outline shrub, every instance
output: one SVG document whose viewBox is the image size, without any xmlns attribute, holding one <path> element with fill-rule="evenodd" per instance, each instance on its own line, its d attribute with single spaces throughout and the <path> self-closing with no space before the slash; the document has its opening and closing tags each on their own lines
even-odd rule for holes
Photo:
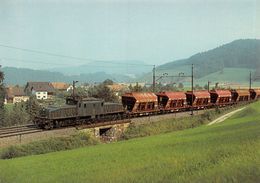
<svg viewBox="0 0 260 183">
<path fill-rule="evenodd" d="M 3 159 L 8 159 L 23 156 L 32 155 L 43 154 L 45 153 L 72 149 L 86 146 L 91 145 L 95 145 L 99 143 L 99 140 L 88 133 L 81 132 L 77 134 L 72 136 L 67 137 L 63 137 L 51 138 L 47 140 L 44 140 L 23 145 L 11 146 L 3 150 L 1 157 Z"/>
<path fill-rule="evenodd" d="M 128 127 L 128 128 L 123 134 L 121 138 L 122 139 L 129 139 L 137 137 L 141 137 L 159 134 L 161 133 L 165 133 L 174 131 L 187 129 L 190 128 L 194 128 L 204 124 L 206 124 L 218 117 L 220 115 L 229 111 L 229 108 L 221 108 L 223 109 L 216 108 L 215 110 L 207 111 L 206 111 L 202 114 L 197 116 L 180 118 L 176 119 L 176 118 L 172 119 L 164 120 L 160 122 L 153 122 L 140 125 L 132 124 Z"/>
</svg>

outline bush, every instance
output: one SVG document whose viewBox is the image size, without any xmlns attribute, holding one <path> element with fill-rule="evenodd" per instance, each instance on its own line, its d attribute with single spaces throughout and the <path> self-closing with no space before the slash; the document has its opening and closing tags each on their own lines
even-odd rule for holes
<svg viewBox="0 0 260 183">
<path fill-rule="evenodd" d="M 86 133 L 80 132 L 79 134 L 68 137 L 63 137 L 51 138 L 47 140 L 44 140 L 23 145 L 11 146 L 3 150 L 1 157 L 3 159 L 7 159 L 24 156 L 41 154 L 58 151 L 65 150 L 73 149 L 90 145 L 95 145 L 99 143 L 98 139 L 92 136 L 88 133 Z"/>
<path fill-rule="evenodd" d="M 216 110 L 206 111 L 202 114 L 197 116 L 180 118 L 176 119 L 177 118 L 165 120 L 160 122 L 153 122 L 140 125 L 131 124 L 128 128 L 123 134 L 121 138 L 122 139 L 128 139 L 147 136 L 161 134 L 159 133 L 164 133 L 191 128 L 197 127 L 201 125 L 206 124 L 218 117 L 221 114 L 225 113 L 230 110 L 222 108 L 224 109 L 222 109 L 216 108 Z"/>
<path fill-rule="evenodd" d="M 19 125 L 26 124 L 30 123 L 30 116 L 26 111 L 26 107 L 24 102 L 20 102 L 22 103 L 16 103 L 13 107 L 8 110 L 5 110 L 4 117 L 5 118 L 1 121 L 0 126 L 8 126 Z"/>
</svg>

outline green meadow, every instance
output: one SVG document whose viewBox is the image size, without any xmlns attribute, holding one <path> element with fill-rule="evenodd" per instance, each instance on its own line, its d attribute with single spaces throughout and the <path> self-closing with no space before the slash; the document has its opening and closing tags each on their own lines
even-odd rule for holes
<svg viewBox="0 0 260 183">
<path fill-rule="evenodd" d="M 5 109 L 9 111 L 13 109 L 14 105 L 15 104 L 9 103 L 4 105 Z"/>
<path fill-rule="evenodd" d="M 57 152 L 41 155 L 37 155 L 18 158 L 7 160 L 0 160 L 0 182 L 6 183 L 11 182 L 27 183 L 40 182 L 128 182 L 238 182 L 260 182 L 260 102 L 252 104 L 242 111 L 236 114 L 232 117 L 221 123 L 208 126 L 204 125 L 196 128 L 180 131 L 170 132 L 152 136 L 139 138 L 107 144 L 102 144 L 73 150 Z"/>
</svg>

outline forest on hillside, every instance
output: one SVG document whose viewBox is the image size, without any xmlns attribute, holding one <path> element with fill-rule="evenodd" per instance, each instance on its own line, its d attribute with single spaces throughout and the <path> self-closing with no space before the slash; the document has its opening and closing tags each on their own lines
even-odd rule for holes
<svg viewBox="0 0 260 183">
<path fill-rule="evenodd" d="M 158 67 L 161 70 L 165 69 L 169 70 L 171 68 L 176 70 L 176 67 L 179 67 L 187 65 L 195 64 L 196 67 L 195 72 L 196 78 L 200 78 L 212 73 L 223 70 L 225 68 L 247 68 L 256 71 L 255 75 L 260 75 L 260 40 L 254 39 L 246 39 L 244 40 L 237 40 L 227 44 L 218 47 L 208 51 L 199 53 L 194 55 L 189 58 L 171 62 Z"/>
</svg>

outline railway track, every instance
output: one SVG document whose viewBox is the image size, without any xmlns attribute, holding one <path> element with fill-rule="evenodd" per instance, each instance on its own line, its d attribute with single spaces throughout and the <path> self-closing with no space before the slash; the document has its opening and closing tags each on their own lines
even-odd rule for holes
<svg viewBox="0 0 260 183">
<path fill-rule="evenodd" d="M 81 129 L 97 127 L 108 125 L 124 123 L 128 123 L 132 121 L 133 123 L 137 123 L 141 124 L 140 120 L 149 119 L 158 116 L 163 116 L 175 114 L 176 115 L 182 116 L 186 115 L 190 113 L 190 111 L 177 111 L 173 113 L 168 113 L 157 115 L 150 115 L 152 116 L 147 115 L 136 117 L 129 119 L 120 120 L 103 122 L 99 123 L 86 124 L 82 125 L 75 125 L 74 127 L 79 130 Z M 19 136 L 29 134 L 41 132 L 45 131 L 46 130 L 39 129 L 33 124 L 26 124 L 28 125 L 24 125 L 7 127 L 0 128 L 0 139 L 3 138 L 15 136 Z M 194 110 L 197 114 L 205 112 L 206 110 Z M 68 127 L 62 127 L 64 128 L 58 128 L 60 129 L 64 129 Z M 215 109 L 206 109 L 208 110 L 206 111 L 213 110 Z"/>
<path fill-rule="evenodd" d="M 2 138 L 16 136 L 27 134 L 35 133 L 43 131 L 44 130 L 38 129 L 34 126 L 36 125 L 30 124 L 26 124 L 28 125 L 24 125 L 8 127 L 0 128 L 0 138 Z"/>
</svg>

